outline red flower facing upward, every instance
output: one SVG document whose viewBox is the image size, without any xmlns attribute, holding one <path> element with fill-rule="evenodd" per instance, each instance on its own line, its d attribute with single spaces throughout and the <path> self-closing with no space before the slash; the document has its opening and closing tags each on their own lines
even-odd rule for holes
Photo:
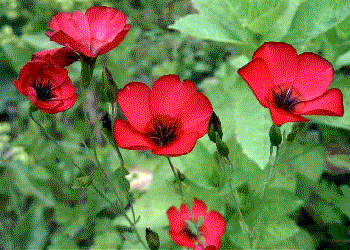
<svg viewBox="0 0 350 250">
<path fill-rule="evenodd" d="M 269 108 L 274 124 L 279 125 L 289 122 L 303 122 L 310 121 L 300 115 L 314 115 L 343 116 L 343 104 L 341 91 L 335 88 L 327 90 L 333 79 L 334 70 L 330 63 L 321 57 L 313 53 L 308 52 L 298 55 L 296 51 L 291 45 L 280 42 L 267 42 L 262 45 L 253 55 L 252 61 L 238 70 L 238 74 L 246 81 L 258 100 L 265 108 Z"/>
<path fill-rule="evenodd" d="M 179 212 L 174 206 L 169 208 L 167 212 L 170 228 L 169 235 L 177 245 L 195 249 L 206 249 L 211 250 L 220 248 L 221 239 L 225 232 L 226 224 L 225 220 L 221 214 L 215 211 L 207 212 L 207 206 L 203 201 L 194 199 L 194 203 L 192 208 L 191 213 L 185 204 L 181 204 Z M 193 224 L 197 224 L 201 217 L 203 217 L 202 224 L 197 228 L 196 232 L 191 231 L 187 221 L 191 221 Z"/>
<path fill-rule="evenodd" d="M 152 150 L 153 153 L 158 155 L 177 156 L 189 153 L 195 145 L 196 141 L 207 133 L 208 124 L 212 111 L 212 106 L 208 98 L 198 92 L 193 82 L 186 80 L 182 83 L 177 75 L 167 75 L 158 79 L 150 90 L 148 86 L 140 82 L 131 82 L 118 92 L 117 101 L 128 121 L 117 119 L 114 124 L 114 136 L 117 143 L 121 148 L 136 150 Z"/>
<path fill-rule="evenodd" d="M 32 61 L 44 61 L 54 66 L 63 67 L 61 68 L 66 67 L 70 65 L 79 59 L 79 56 L 72 49 L 65 47 L 61 48 L 60 48 L 43 51 L 38 52 L 32 55 Z"/>
<path fill-rule="evenodd" d="M 14 85 L 21 94 L 28 97 L 35 106 L 44 113 L 57 113 L 68 109 L 73 106 L 77 98 L 75 93 L 75 89 L 72 85 L 71 81 L 68 76 L 68 72 L 66 69 L 54 66 L 44 61 L 30 61 L 20 70 L 19 79 L 14 81 Z"/>
<path fill-rule="evenodd" d="M 76 11 L 72 13 L 59 13 L 53 16 L 48 24 L 49 28 L 55 31 L 46 33 L 50 38 L 53 41 L 73 49 L 77 52 L 86 56 L 93 58 L 105 53 L 115 48 L 124 38 L 130 29 L 130 25 L 126 25 L 126 16 L 120 11 L 114 8 L 101 6 L 98 6 L 87 9 L 86 14 Z"/>
</svg>

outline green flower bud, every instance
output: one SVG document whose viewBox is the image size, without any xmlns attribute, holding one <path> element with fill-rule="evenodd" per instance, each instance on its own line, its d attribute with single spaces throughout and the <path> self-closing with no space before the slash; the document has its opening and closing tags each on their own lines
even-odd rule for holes
<svg viewBox="0 0 350 250">
<path fill-rule="evenodd" d="M 106 70 L 102 71 L 102 80 L 104 88 L 104 98 L 106 102 L 113 103 L 116 101 L 117 97 L 118 89 L 109 70 L 105 67 L 105 69 Z"/>
<path fill-rule="evenodd" d="M 208 135 L 210 140 L 214 142 L 216 142 L 216 134 L 217 132 L 219 136 L 221 140 L 223 135 L 223 134 L 220 120 L 213 110 L 209 123 L 208 124 Z"/>
<path fill-rule="evenodd" d="M 218 151 L 222 156 L 227 157 L 228 157 L 229 153 L 229 149 L 226 144 L 222 141 L 218 133 L 216 131 L 216 146 Z"/>
<path fill-rule="evenodd" d="M 272 125 L 269 133 L 271 145 L 273 146 L 277 146 L 281 144 L 282 140 L 282 135 L 281 131 L 279 127 L 275 125 Z"/>
<path fill-rule="evenodd" d="M 151 230 L 149 229 L 151 228 L 146 228 L 146 240 L 148 245 L 151 250 L 158 250 L 160 246 L 160 244 L 159 237 L 157 233 Z"/>
</svg>

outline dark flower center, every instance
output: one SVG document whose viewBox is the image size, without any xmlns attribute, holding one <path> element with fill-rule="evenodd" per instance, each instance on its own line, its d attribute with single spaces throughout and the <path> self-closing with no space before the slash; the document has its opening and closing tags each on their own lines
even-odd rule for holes
<svg viewBox="0 0 350 250">
<path fill-rule="evenodd" d="M 176 120 L 171 118 L 163 117 L 157 117 L 159 118 L 155 118 L 151 121 L 151 125 L 148 134 L 147 132 L 148 138 L 149 138 L 159 146 L 162 147 L 167 145 L 178 138 L 179 131 L 180 129 L 180 125 L 179 121 Z"/>
<path fill-rule="evenodd" d="M 289 86 L 288 88 L 282 89 L 282 87 L 280 86 L 278 86 L 278 90 L 273 90 L 273 101 L 275 106 L 280 109 L 284 110 L 288 112 L 292 112 L 297 104 L 301 102 L 298 100 L 299 96 L 296 96 L 292 97 L 293 91 L 293 86 Z"/>
<path fill-rule="evenodd" d="M 35 85 L 33 86 L 36 91 L 37 95 L 37 99 L 41 101 L 46 101 L 51 99 L 52 97 L 53 99 L 52 91 L 52 87 L 50 83 L 50 80 L 45 84 L 43 80 L 43 77 L 41 77 L 40 80 L 37 80 L 36 78 Z"/>
<path fill-rule="evenodd" d="M 185 235 L 191 238 L 192 239 L 196 239 L 197 237 L 197 235 L 192 232 L 187 226 L 183 231 Z"/>
</svg>

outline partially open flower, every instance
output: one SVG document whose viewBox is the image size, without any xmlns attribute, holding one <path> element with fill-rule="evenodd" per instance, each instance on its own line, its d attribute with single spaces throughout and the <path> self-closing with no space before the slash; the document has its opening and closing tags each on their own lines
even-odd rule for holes
<svg viewBox="0 0 350 250">
<path fill-rule="evenodd" d="M 158 155 L 177 156 L 189 153 L 195 145 L 196 141 L 207 133 L 208 124 L 212 111 L 212 106 L 208 98 L 202 94 L 197 92 L 196 86 L 190 81 L 186 80 L 181 82 L 178 76 L 174 75 L 167 75 L 158 79 L 150 90 L 148 86 L 140 82 L 132 82 L 119 91 L 117 100 L 124 114 L 128 121 L 117 119 L 114 124 L 114 136 L 117 143 L 122 148 L 134 150 L 152 150 L 153 153 Z"/>
<path fill-rule="evenodd" d="M 117 47 L 124 38 L 130 29 L 130 25 L 126 25 L 126 16 L 120 11 L 114 8 L 101 6 L 97 6 L 88 9 L 85 14 L 78 11 L 74 11 L 73 14 L 61 12 L 53 16 L 48 24 L 49 28 L 55 31 L 46 33 L 50 38 L 50 40 L 70 48 L 87 57 L 94 58 L 107 52 Z"/>
<path fill-rule="evenodd" d="M 75 93 L 75 89 L 72 85 L 70 78 L 68 76 L 68 72 L 66 69 L 55 66 L 43 61 L 30 61 L 20 71 L 18 81 L 14 80 L 14 85 L 21 94 L 28 97 L 35 106 L 44 113 L 59 113 L 72 107 L 77 99 L 77 95 Z"/>
<path fill-rule="evenodd" d="M 79 55 L 76 53 L 71 49 L 66 47 L 61 47 L 63 48 L 58 48 L 49 50 L 41 51 L 33 54 L 32 57 L 32 61 L 44 61 L 54 66 L 57 66 L 62 68 L 66 67 L 70 65 L 79 59 Z"/>
<path fill-rule="evenodd" d="M 267 42 L 262 45 L 254 54 L 251 62 L 238 70 L 238 74 L 246 81 L 258 100 L 265 108 L 269 108 L 274 125 L 280 125 L 289 122 L 302 122 L 309 121 L 301 115 L 343 116 L 343 107 L 342 94 L 340 90 L 335 88 L 327 90 L 333 79 L 334 70 L 331 64 L 321 57 L 313 53 L 306 52 L 298 55 L 296 51 L 291 45 L 280 42 Z"/>
<path fill-rule="evenodd" d="M 180 207 L 180 212 L 174 206 L 169 208 L 167 212 L 170 228 L 169 235 L 177 245 L 195 249 L 219 249 L 221 244 L 221 239 L 225 232 L 226 226 L 225 220 L 221 214 L 215 211 L 211 211 L 207 212 L 207 205 L 202 201 L 194 198 L 194 203 L 190 214 L 188 207 L 183 203 Z"/>
</svg>

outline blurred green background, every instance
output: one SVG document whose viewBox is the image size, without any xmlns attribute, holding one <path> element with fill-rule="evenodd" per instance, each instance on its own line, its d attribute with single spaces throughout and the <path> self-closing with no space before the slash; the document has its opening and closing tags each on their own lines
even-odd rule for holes
<svg viewBox="0 0 350 250">
<path fill-rule="evenodd" d="M 299 50 L 317 53 L 332 62 L 336 70 L 335 85 L 345 89 L 344 95 L 349 96 L 349 69 L 350 25 L 347 16 L 337 6 L 348 6 L 348 1 L 337 1 L 317 11 L 319 15 L 303 14 L 302 10 L 317 10 L 317 1 L 253 1 L 155 0 L 77 1 L 71 0 L 0 0 L 0 7 L 0 200 L 0 249 L 138 249 L 137 239 L 121 215 L 125 210 L 130 214 L 130 204 L 134 204 L 136 215 L 142 216 L 137 225 L 143 237 L 145 227 L 155 228 L 160 235 L 162 249 L 178 248 L 168 236 L 168 224 L 165 213 L 171 205 L 180 205 L 179 197 L 172 190 L 172 174 L 166 160 L 148 153 L 121 150 L 130 173 L 131 189 L 125 182 L 125 173 L 118 172 L 119 160 L 113 149 L 97 131 L 98 146 L 96 154 L 100 160 L 100 165 L 92 156 L 90 129 L 84 122 L 83 112 L 87 110 L 94 123 L 99 123 L 102 114 L 109 110 L 99 100 L 99 92 L 91 91 L 86 104 L 80 100 L 68 111 L 55 115 L 35 114 L 36 118 L 47 128 L 86 173 L 78 172 L 28 117 L 28 101 L 16 91 L 12 83 L 21 69 L 30 59 L 32 53 L 61 46 L 49 41 L 45 34 L 50 17 L 59 12 L 84 11 L 90 7 L 100 5 L 115 7 L 125 13 L 132 28 L 124 41 L 114 50 L 98 58 L 95 73 L 95 82 L 100 83 L 101 69 L 107 65 L 120 89 L 131 81 L 142 81 L 150 86 L 159 76 L 176 73 L 182 79 L 190 79 L 207 95 L 222 120 L 225 137 L 235 160 L 244 165 L 235 178 L 242 200 L 242 209 L 249 218 L 258 207 L 251 205 L 254 194 L 266 173 L 261 166 L 266 160 L 260 155 L 265 141 L 251 147 L 257 133 L 268 133 L 260 129 L 267 124 L 257 122 L 256 131 L 244 130 L 251 121 L 235 124 L 231 110 L 238 109 L 237 114 L 244 117 L 251 114 L 249 108 L 243 108 L 248 99 L 259 104 L 241 89 L 235 89 L 239 83 L 236 70 L 247 62 L 247 57 L 265 41 L 284 39 L 292 43 Z M 292 165 L 287 162 L 280 162 L 277 182 L 273 184 L 278 202 L 273 201 L 269 211 L 273 214 L 289 199 L 290 207 L 284 207 L 277 226 L 272 227 L 261 235 L 261 247 L 288 248 L 328 248 L 347 247 L 349 239 L 350 169 L 349 121 L 343 120 L 338 126 L 331 120 L 285 127 L 287 132 L 300 131 L 293 145 L 286 145 L 302 152 L 303 157 Z M 230 249 L 245 248 L 244 237 L 238 233 L 239 227 L 231 203 L 224 207 L 221 199 L 230 198 L 221 183 L 217 168 L 221 163 L 213 158 L 214 148 L 206 137 L 198 142 L 193 154 L 175 159 L 175 165 L 187 174 L 189 190 L 196 197 L 210 200 L 208 207 L 227 215 L 228 227 L 222 248 Z M 77 178 L 86 176 L 93 173 L 93 179 L 111 200 L 115 195 L 115 189 L 124 198 L 125 204 L 116 212 L 91 189 L 73 188 Z M 210 11 L 227 1 L 233 9 L 221 9 L 236 13 L 235 17 L 214 11 L 215 22 L 204 23 L 210 12 L 200 11 L 197 7 L 207 6 Z M 68 66 L 69 74 L 74 84 L 78 84 L 80 75 L 80 63 Z M 228 25 L 240 27 L 247 40 L 241 42 L 229 32 Z M 324 13 L 337 15 L 341 18 L 317 18 Z M 218 198 L 212 199 L 208 194 L 214 190 Z M 288 15 L 292 16 L 287 29 L 284 25 L 289 20 Z M 313 156 L 324 160 L 315 163 Z M 153 175 L 152 189 L 147 190 Z M 310 24 L 302 31 L 303 22 Z M 350 106 L 347 98 L 345 109 Z M 286 232 L 281 235 L 273 230 Z M 289 191 L 280 191 L 280 186 Z"/>
</svg>

